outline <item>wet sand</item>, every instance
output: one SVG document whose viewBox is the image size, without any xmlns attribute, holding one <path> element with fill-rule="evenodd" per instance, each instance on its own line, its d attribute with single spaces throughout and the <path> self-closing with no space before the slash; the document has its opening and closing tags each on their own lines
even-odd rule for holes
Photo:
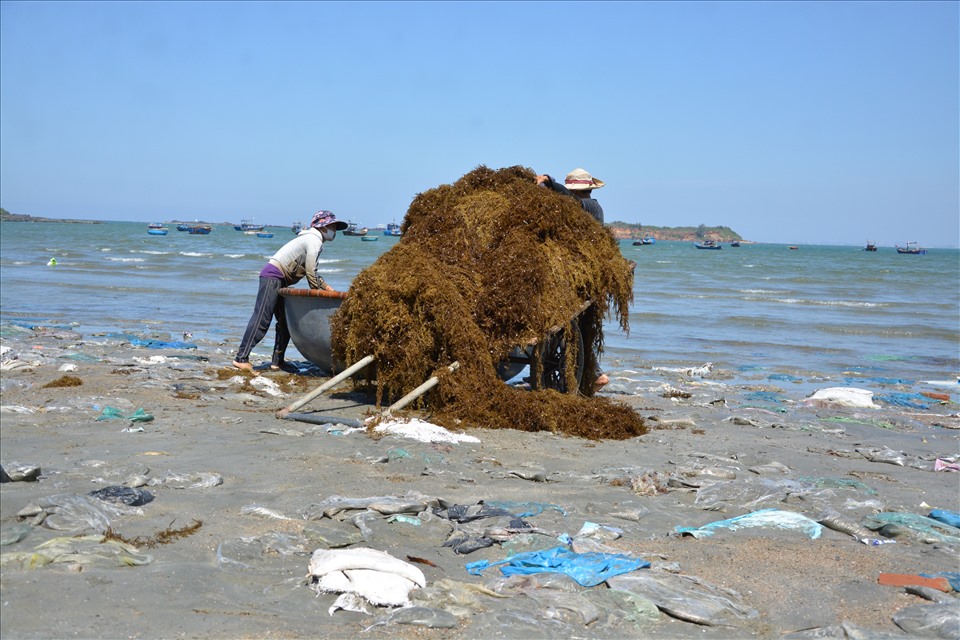
<svg viewBox="0 0 960 640">
<path fill-rule="evenodd" d="M 0 517 L 6 538 L 19 529 L 24 539 L 3 546 L 1 634 L 4 638 L 278 638 L 321 637 L 515 638 L 550 637 L 776 638 L 814 628 L 833 637 L 908 636 L 893 620 L 895 613 L 931 602 L 900 587 L 878 584 L 881 573 L 926 574 L 960 570 L 956 545 L 901 526 L 886 529 L 896 543 L 869 545 L 828 527 L 814 540 L 801 531 L 768 527 L 718 531 L 710 537 L 679 536 L 675 527 L 697 527 L 771 507 L 818 519 L 828 507 L 861 524 L 879 511 L 926 515 L 933 509 L 960 511 L 960 473 L 934 469 L 936 462 L 957 463 L 960 422 L 954 402 L 935 404 L 925 411 L 889 406 L 873 409 L 809 405 L 797 400 L 759 407 L 744 398 L 757 389 L 724 385 L 722 371 L 700 378 L 661 372 L 626 385 L 614 368 L 605 394 L 632 407 L 646 419 L 650 433 L 632 440 L 595 442 L 543 433 L 465 428 L 480 443 L 425 443 L 395 435 L 377 437 L 335 426 L 276 419 L 274 413 L 327 379 L 260 370 L 255 385 L 229 370 L 230 345 L 196 351 L 143 349 L 99 337 L 27 332 L 5 339 L 0 446 L 5 471 L 32 464 L 41 467 L 40 480 L 5 482 L 0 489 Z M 680 619 L 663 602 L 654 620 L 636 619 L 603 605 L 595 616 L 583 603 L 608 587 L 504 579 L 496 566 L 471 576 L 464 564 L 559 546 L 558 534 L 573 536 L 579 548 L 639 556 L 653 565 L 635 572 L 695 585 L 736 605 L 707 625 Z M 387 622 L 391 608 L 369 606 L 370 614 L 330 609 L 339 594 L 314 592 L 306 577 L 312 551 L 352 541 L 415 562 L 428 586 L 411 592 L 414 603 L 452 611 L 456 627 L 435 629 Z M 135 567 L 78 556 L 31 568 L 26 558 L 47 540 L 97 531 L 58 531 L 16 515 L 50 496 L 76 496 L 123 483 L 149 491 L 155 498 L 135 512 L 110 518 L 110 531 L 128 542 L 196 526 L 163 544 L 137 546 L 153 560 Z M 332 496 L 416 498 L 429 504 L 538 503 L 544 511 L 524 518 L 536 533 L 511 533 L 490 547 L 459 555 L 444 545 L 454 525 L 429 513 L 400 518 L 357 510 L 322 519 L 316 507 Z M 343 385 L 309 403 L 302 411 L 357 418 L 371 412 L 370 397 Z M 586 522 L 622 530 L 618 539 L 577 536 Z M 107 406 L 128 417 L 141 407 L 153 421 L 97 420 Z M 461 583 L 499 589 L 501 597 L 473 591 L 469 603 L 452 595 Z M 44 386 L 67 375 L 79 378 L 80 386 Z M 758 501 L 758 485 L 773 497 Z M 571 591 L 591 595 L 567 602 Z"/>
</svg>

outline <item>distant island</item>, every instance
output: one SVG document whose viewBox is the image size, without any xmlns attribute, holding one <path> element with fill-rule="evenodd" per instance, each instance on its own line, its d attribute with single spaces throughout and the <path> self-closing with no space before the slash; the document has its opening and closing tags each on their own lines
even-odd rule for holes
<svg viewBox="0 0 960 640">
<path fill-rule="evenodd" d="M 637 239 L 651 237 L 661 241 L 683 241 L 687 242 L 709 240 L 720 242 L 744 241 L 740 234 L 725 226 L 707 226 L 702 224 L 696 227 L 690 226 L 671 227 L 647 226 L 616 221 L 606 225 L 617 239 Z"/>
<path fill-rule="evenodd" d="M 23 214 L 17 214 L 11 213 L 0 207 L 0 221 L 23 222 L 48 222 L 67 223 L 90 224 L 103 224 L 103 221 L 94 220 L 72 219 L 52 218 L 40 217 Z"/>
<path fill-rule="evenodd" d="M 661 241 L 684 241 L 688 242 L 710 240 L 721 242 L 742 241 L 740 234 L 725 226 L 707 226 L 702 224 L 698 226 L 663 227 L 659 226 L 644 226 L 638 223 L 630 223 L 615 221 L 606 225 L 617 239 L 637 239 L 651 237 Z M 105 221 L 73 219 L 51 218 L 11 213 L 0 207 L 0 220 L 15 222 L 44 222 L 102 224 Z M 184 221 L 183 224 L 211 224 L 233 226 L 233 223 L 226 222 L 218 223 L 202 223 L 198 221 Z M 167 224 L 176 224 L 181 221 L 174 220 Z"/>
</svg>

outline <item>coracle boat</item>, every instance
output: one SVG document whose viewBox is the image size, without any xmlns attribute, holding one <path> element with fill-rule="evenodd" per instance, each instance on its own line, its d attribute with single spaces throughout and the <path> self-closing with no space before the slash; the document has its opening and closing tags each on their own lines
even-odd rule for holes
<svg viewBox="0 0 960 640">
<path fill-rule="evenodd" d="M 159 223 L 150 223 L 148 226 L 148 234 L 153 235 L 167 235 L 168 230 L 163 224 Z"/>
<path fill-rule="evenodd" d="M 377 241 L 379 237 L 372 235 L 368 235 L 361 237 L 362 242 L 363 241 Z"/>
<path fill-rule="evenodd" d="M 541 339 L 522 347 L 515 347 L 508 358 L 496 365 L 497 374 L 504 381 L 511 380 L 531 366 L 534 358 L 538 356 L 543 364 L 539 376 L 532 376 L 531 384 L 533 388 L 549 388 L 564 393 L 575 393 L 587 383 L 583 377 L 585 365 L 583 351 L 584 311 L 591 305 L 588 300 L 570 321 L 572 344 L 568 345 L 568 339 L 562 326 L 553 330 Z M 293 343 L 297 349 L 307 360 L 326 372 L 344 371 L 349 365 L 333 358 L 331 340 L 330 319 L 349 295 L 344 291 L 331 291 L 300 288 L 282 288 L 279 293 L 283 299 L 288 329 Z M 576 386 L 568 390 L 565 373 L 567 362 L 571 357 Z"/>
<path fill-rule="evenodd" d="M 256 234 L 258 238 L 272 238 L 274 234 L 270 232 L 257 232 Z"/>
</svg>

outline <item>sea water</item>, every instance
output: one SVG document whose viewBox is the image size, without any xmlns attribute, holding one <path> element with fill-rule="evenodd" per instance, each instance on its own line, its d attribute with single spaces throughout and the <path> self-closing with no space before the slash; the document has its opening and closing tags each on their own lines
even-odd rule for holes
<svg viewBox="0 0 960 640">
<path fill-rule="evenodd" d="M 892 246 L 866 253 L 862 247 L 764 244 L 725 245 L 721 251 L 696 250 L 691 242 L 663 242 L 639 247 L 626 240 L 619 245 L 624 256 L 637 262 L 627 334 L 612 317 L 605 323 L 604 369 L 633 372 L 699 367 L 707 363 L 738 378 L 800 383 L 811 380 L 837 387 L 853 376 L 862 387 L 871 381 L 952 381 L 955 394 L 960 364 L 960 250 L 930 248 L 925 255 L 899 255 Z M 213 357 L 229 361 L 254 306 L 259 272 L 266 260 L 294 235 L 289 227 L 270 228 L 272 239 L 245 234 L 225 225 L 215 225 L 210 235 L 192 235 L 169 224 L 168 236 L 148 235 L 146 223 L 110 222 L 98 224 L 24 222 L 1 222 L 0 227 L 0 320 L 5 324 L 69 326 L 82 334 L 119 332 L 181 340 L 185 331 L 204 349 L 220 344 Z M 356 275 L 401 240 L 371 229 L 375 243 L 339 234 L 321 253 L 320 273 L 338 290 L 348 290 Z M 270 358 L 272 331 L 253 353 L 253 360 Z M 287 358 L 299 358 L 292 344 Z"/>
</svg>

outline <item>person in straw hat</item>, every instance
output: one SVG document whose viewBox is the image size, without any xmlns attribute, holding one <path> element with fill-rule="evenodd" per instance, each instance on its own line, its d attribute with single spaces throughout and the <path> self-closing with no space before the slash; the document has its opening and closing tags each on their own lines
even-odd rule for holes
<svg viewBox="0 0 960 640">
<path fill-rule="evenodd" d="M 308 228 L 299 232 L 297 236 L 282 247 L 270 258 L 259 274 L 259 287 L 254 309 L 240 343 L 233 365 L 239 369 L 251 370 L 253 366 L 249 361 L 250 352 L 265 336 L 274 317 L 276 318 L 276 338 L 270 369 L 275 370 L 288 369 L 284 359 L 285 352 L 290 340 L 290 334 L 286 323 L 284 302 L 279 293 L 281 288 L 291 286 L 306 276 L 311 289 L 335 290 L 316 272 L 318 258 L 324 243 L 334 241 L 337 230 L 345 230 L 349 224 L 337 219 L 331 211 L 322 210 L 315 213 Z"/>
<path fill-rule="evenodd" d="M 537 175 L 536 180 L 537 184 L 545 185 L 552 190 L 565 195 L 576 197 L 579 201 L 583 209 L 596 219 L 600 224 L 604 224 L 604 217 L 603 210 L 598 201 L 592 197 L 593 190 L 601 188 L 605 185 L 604 181 L 595 178 L 583 168 L 577 168 L 570 172 L 566 177 L 562 185 L 553 180 L 549 175 Z"/>
<path fill-rule="evenodd" d="M 594 189 L 602 188 L 606 183 L 596 178 L 582 168 L 576 168 L 567 175 L 562 185 L 546 174 L 536 176 L 536 184 L 545 186 L 558 193 L 577 198 L 582 208 L 593 217 L 602 225 L 604 224 L 604 215 L 603 210 L 598 201 L 591 196 Z M 600 390 L 604 386 L 609 383 L 609 377 L 599 368 L 599 353 L 597 353 L 597 370 L 598 376 L 595 382 L 595 392 Z"/>
</svg>

